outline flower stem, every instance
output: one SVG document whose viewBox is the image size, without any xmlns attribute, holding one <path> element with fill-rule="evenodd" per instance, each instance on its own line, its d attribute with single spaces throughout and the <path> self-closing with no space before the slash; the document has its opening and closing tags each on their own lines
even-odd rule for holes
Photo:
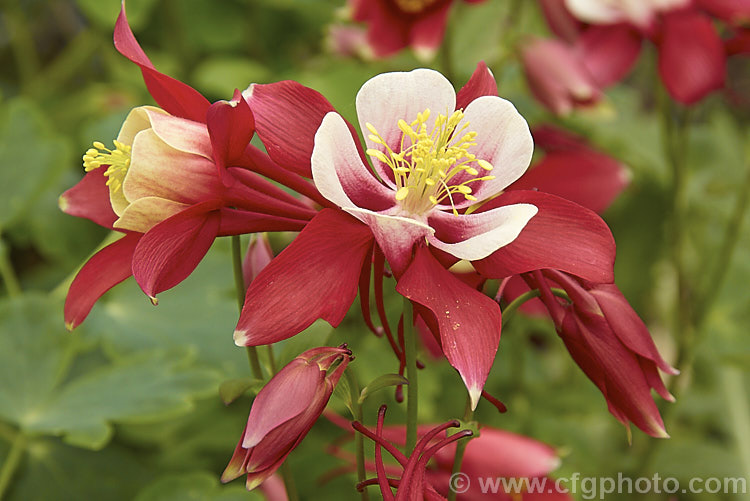
<svg viewBox="0 0 750 501">
<path fill-rule="evenodd" d="M 407 390 L 407 421 L 405 451 L 407 456 L 413 451 L 416 444 L 417 438 L 418 404 L 418 382 L 416 348 L 416 331 L 413 324 L 413 308 L 409 299 L 404 298 L 403 307 L 404 343 L 404 348 L 406 363 L 406 372 L 408 381 Z"/>
<path fill-rule="evenodd" d="M 513 317 L 518 308 L 524 303 L 530 300 L 541 296 L 541 291 L 538 289 L 534 289 L 524 293 L 517 297 L 502 310 L 502 325 L 505 326 L 509 319 Z M 556 288 L 552 288 L 551 291 L 556 296 L 565 299 L 570 302 L 570 298 L 564 290 Z"/>
<path fill-rule="evenodd" d="M 744 376 L 741 370 L 735 367 L 721 367 L 719 371 L 727 405 L 729 420 L 740 462 L 746 478 L 750 478 L 750 429 L 747 425 L 750 420 L 750 407 L 746 398 L 748 394 L 743 381 Z"/>
<path fill-rule="evenodd" d="M 350 368 L 343 372 L 350 389 L 350 397 L 352 402 L 351 411 L 355 420 L 363 424 L 363 412 L 362 405 L 359 401 L 360 391 L 359 384 L 355 375 Z M 357 475 L 358 483 L 363 483 L 366 479 L 366 473 L 364 449 L 364 436 L 360 433 L 355 433 L 354 439 L 355 441 L 355 450 L 357 470 Z M 369 493 L 367 489 L 362 489 L 361 494 L 362 501 L 369 501 Z"/>
<path fill-rule="evenodd" d="M 455 475 L 460 472 L 466 447 L 470 439 L 457 441 L 457 443 L 452 470 L 452 475 Z M 472 420 L 474 412 L 471 408 L 471 399 L 467 394 L 467 397 L 463 419 L 464 423 Z M 457 492 L 456 489 L 450 489 L 448 497 L 448 501 L 456 501 Z"/>
<path fill-rule="evenodd" d="M 282 477 L 287 495 L 288 501 L 299 501 L 299 497 L 291 470 L 291 469 L 287 461 L 284 461 L 280 468 L 281 477 Z"/>
<path fill-rule="evenodd" d="M 8 455 L 0 471 L 0 500 L 3 499 L 5 492 L 10 486 L 12 479 L 16 472 L 19 466 L 25 450 L 27 442 L 27 437 L 23 433 L 19 431 L 13 441 Z"/>
<path fill-rule="evenodd" d="M 234 278 L 239 310 L 241 312 L 243 308 L 245 300 L 245 291 L 246 291 L 242 269 L 242 256 L 240 238 L 238 235 L 233 235 L 231 238 L 232 257 Z M 263 373 L 261 368 L 256 346 L 247 346 L 247 353 L 250 366 L 253 376 L 257 379 L 263 379 Z"/>
<path fill-rule="evenodd" d="M 7 245 L 0 239 L 0 275 L 5 286 L 8 296 L 13 297 L 19 296 L 22 292 L 19 282 L 12 265 L 8 257 Z"/>
<path fill-rule="evenodd" d="M 520 24 L 520 20 L 524 3 L 530 2 L 522 0 L 509 0 L 507 12 L 502 21 L 501 28 L 499 54 L 497 62 L 494 66 L 497 67 L 499 72 L 504 72 L 506 63 L 514 56 L 516 52 L 513 48 L 516 42 L 516 35 L 515 30 Z"/>
<path fill-rule="evenodd" d="M 715 266 L 706 283 L 705 291 L 695 309 L 695 324 L 700 325 L 706 316 L 721 290 L 733 257 L 744 221 L 750 196 L 750 144 L 748 144 L 746 158 L 746 170 L 744 182 L 741 186 L 731 215 L 727 225 L 723 241 L 715 258 Z"/>
<path fill-rule="evenodd" d="M 695 327 L 691 314 L 693 303 L 692 287 L 689 283 L 685 260 L 685 224 L 687 208 L 687 175 L 686 156 L 688 145 L 689 116 L 687 110 L 680 114 L 676 123 L 672 101 L 663 89 L 660 93 L 662 113 L 662 131 L 665 153 L 672 172 L 671 215 L 671 231 L 670 248 L 672 262 L 675 272 L 677 293 L 675 299 L 673 325 L 673 336 L 677 344 L 677 355 L 675 365 L 685 374 L 692 363 Z M 677 383 L 681 378 L 675 376 L 671 390 L 676 389 Z"/>
</svg>

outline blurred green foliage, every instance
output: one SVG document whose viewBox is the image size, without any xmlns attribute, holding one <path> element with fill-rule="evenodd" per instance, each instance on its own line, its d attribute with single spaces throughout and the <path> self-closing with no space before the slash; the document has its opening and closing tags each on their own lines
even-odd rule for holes
<svg viewBox="0 0 750 501">
<path fill-rule="evenodd" d="M 237 317 L 228 244 L 220 240 L 190 279 L 162 296 L 155 309 L 132 281 L 120 285 L 97 304 L 87 322 L 72 334 L 64 331 L 61 303 L 72 275 L 107 235 L 93 223 L 63 215 L 55 199 L 84 175 L 78 157 L 92 141 L 113 139 L 128 109 L 151 101 L 135 67 L 115 52 L 110 39 L 120 0 L 0 0 L 0 250 L 14 271 L 4 274 L 6 289 L 0 300 L 0 460 L 7 461 L 20 449 L 19 467 L 6 494 L 9 500 L 136 499 L 140 501 L 262 499 L 259 493 L 246 493 L 240 480 L 223 487 L 217 481 L 239 438 L 252 399 L 248 392 L 226 408 L 218 399 L 220 382 L 249 377 L 244 350 L 233 345 L 231 333 Z M 523 433 L 556 446 L 564 458 L 559 474 L 673 476 L 685 483 L 692 477 L 750 476 L 750 418 L 747 414 L 750 356 L 750 231 L 740 231 L 736 256 L 701 331 L 695 366 L 677 404 L 666 404 L 670 440 L 659 442 L 635 430 L 631 446 L 623 429 L 607 411 L 604 399 L 573 363 L 548 321 L 517 316 L 505 331 L 487 389 L 509 405 L 504 416 L 483 402 L 476 415 L 481 423 Z M 604 107 L 563 120 L 552 118 L 532 100 L 504 34 L 507 1 L 491 0 L 472 8 L 459 2 L 453 13 L 449 46 L 432 65 L 450 73 L 457 87 L 464 83 L 479 60 L 487 60 L 498 78 L 501 95 L 512 100 L 532 124 L 552 120 L 576 130 L 632 169 L 632 184 L 605 216 L 618 242 L 617 283 L 649 325 L 662 351 L 671 359 L 675 348 L 668 334 L 674 292 L 667 248 L 670 179 L 654 107 L 653 72 L 647 59 L 626 84 L 611 91 Z M 408 51 L 386 61 L 372 62 L 341 58 L 324 50 L 327 26 L 340 15 L 343 0 L 128 0 L 129 23 L 157 68 L 194 86 L 212 100 L 229 98 L 233 90 L 257 82 L 295 79 L 322 92 L 348 119 L 354 119 L 354 96 L 362 83 L 379 72 L 423 66 Z M 707 279 L 716 263 L 705 260 L 716 255 L 747 167 L 747 117 L 716 96 L 697 108 L 688 159 L 690 168 L 688 258 L 701 290 L 713 290 Z M 382 341 L 366 332 L 356 307 L 337 331 L 322 322 L 275 348 L 282 364 L 310 346 L 348 342 L 358 359 L 351 365 L 363 385 L 399 368 Z M 288 461 L 304 500 L 355 499 L 353 475 L 328 476 L 345 462 L 325 454 L 332 441 L 345 433 L 323 419 Z M 463 414 L 464 388 L 451 367 L 425 356 L 426 368 L 420 382 L 420 421 L 437 423 Z M 389 404 L 388 423 L 403 422 L 404 411 L 387 387 L 365 403 L 365 421 L 372 423 L 381 400 Z M 546 33 L 539 13 L 531 1 L 513 29 L 521 35 Z M 683 494 L 678 499 L 742 499 L 731 495 Z M 401 300 L 394 295 L 385 298 L 392 321 L 397 317 Z M 292 236 L 284 235 L 273 241 L 278 251 Z M 331 407 L 345 415 L 344 402 L 333 400 Z"/>
</svg>

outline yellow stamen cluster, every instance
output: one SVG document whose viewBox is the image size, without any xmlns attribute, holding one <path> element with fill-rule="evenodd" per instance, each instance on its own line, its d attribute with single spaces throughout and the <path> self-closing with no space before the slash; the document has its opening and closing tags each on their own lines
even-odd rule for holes
<svg viewBox="0 0 750 501">
<path fill-rule="evenodd" d="M 108 178 L 106 184 L 110 188 L 113 193 L 121 189 L 123 181 L 130 165 L 131 157 L 131 146 L 122 143 L 114 139 L 115 150 L 110 150 L 102 143 L 96 140 L 93 144 L 94 148 L 89 148 L 85 153 L 83 157 L 83 165 L 86 172 L 88 172 L 103 166 L 108 167 L 103 175 Z"/>
<path fill-rule="evenodd" d="M 490 172 L 493 167 L 490 163 L 469 152 L 470 147 L 476 146 L 476 131 L 465 132 L 470 123 L 460 124 L 464 116 L 463 112 L 459 110 L 448 116 L 439 113 L 432 128 L 429 132 L 427 126 L 431 111 L 429 109 L 417 114 L 417 119 L 410 123 L 399 119 L 398 126 L 402 133 L 399 151 L 394 151 L 371 124 L 365 124 L 370 133 L 369 140 L 384 147 L 383 151 L 373 148 L 367 149 L 367 154 L 392 168 L 397 189 L 395 198 L 406 211 L 416 214 L 422 214 L 447 199 L 453 207 L 454 214 L 459 215 L 454 205 L 453 195 L 460 194 L 469 200 L 476 201 L 469 184 L 473 182 L 495 179 L 490 175 L 479 177 L 480 170 Z M 450 181 L 463 172 L 472 178 L 461 176 L 462 182 L 453 185 Z"/>
<path fill-rule="evenodd" d="M 437 0 L 395 0 L 396 5 L 404 12 L 409 14 L 418 13 L 424 10 L 428 7 L 437 2 Z"/>
</svg>

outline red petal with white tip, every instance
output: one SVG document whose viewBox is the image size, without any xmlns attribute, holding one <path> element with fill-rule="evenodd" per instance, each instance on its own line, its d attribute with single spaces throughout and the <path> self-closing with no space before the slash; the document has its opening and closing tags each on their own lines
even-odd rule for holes
<svg viewBox="0 0 750 501">
<path fill-rule="evenodd" d="M 442 349 L 451 365 L 458 370 L 470 394 L 473 409 L 477 404 L 483 387 L 493 363 L 499 343 L 501 330 L 501 312 L 498 304 L 486 296 L 467 285 L 441 266 L 426 247 L 419 245 L 412 262 L 398 282 L 396 290 L 405 297 L 431 311 L 435 316 L 440 332 Z"/>
</svg>

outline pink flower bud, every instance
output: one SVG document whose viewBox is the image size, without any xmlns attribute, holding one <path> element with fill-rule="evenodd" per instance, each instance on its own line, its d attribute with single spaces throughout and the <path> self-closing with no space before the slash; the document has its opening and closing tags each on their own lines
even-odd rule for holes
<svg viewBox="0 0 750 501">
<path fill-rule="evenodd" d="M 351 359 L 351 352 L 343 346 L 338 348 L 324 347 L 308 350 L 297 357 L 279 371 L 260 391 L 253 402 L 245 429 L 232 457 L 222 476 L 222 482 L 227 482 L 247 473 L 247 490 L 254 489 L 274 473 L 294 448 L 300 443 L 322 412 L 342 374 Z"/>
<path fill-rule="evenodd" d="M 524 69 L 531 91 L 541 103 L 558 115 L 564 115 L 570 113 L 576 106 L 589 105 L 596 103 L 601 98 L 601 91 L 585 67 L 582 60 L 572 48 L 564 43 L 556 40 L 536 39 L 525 44 L 521 50 L 522 61 Z"/>
<path fill-rule="evenodd" d="M 248 247 L 242 266 L 245 287 L 247 287 L 266 265 L 273 259 L 274 255 L 267 238 L 266 234 L 262 233 L 252 239 Z"/>
<path fill-rule="evenodd" d="M 651 436 L 663 438 L 668 436 L 658 409 L 651 395 L 652 388 L 663 398 L 669 401 L 674 400 L 662 381 L 658 370 L 673 375 L 680 373 L 661 357 L 645 325 L 616 286 L 611 283 L 591 283 L 577 280 L 573 276 L 554 270 L 545 270 L 525 277 L 530 287 L 541 288 L 543 301 L 554 321 L 557 331 L 574 360 L 605 396 L 610 412 L 621 422 L 627 426 L 631 422 Z M 559 287 L 565 290 L 572 302 L 566 303 L 552 296 L 548 287 Z"/>
</svg>

